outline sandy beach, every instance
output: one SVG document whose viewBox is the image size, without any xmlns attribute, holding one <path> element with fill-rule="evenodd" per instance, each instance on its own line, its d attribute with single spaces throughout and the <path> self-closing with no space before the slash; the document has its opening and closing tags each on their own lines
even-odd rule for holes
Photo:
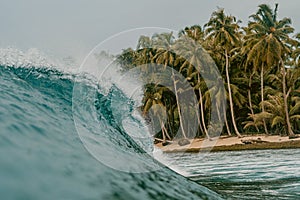
<svg viewBox="0 0 300 200">
<path fill-rule="evenodd" d="M 300 148 L 300 138 L 290 139 L 286 136 L 287 137 L 275 136 L 257 135 L 255 136 L 245 136 L 241 138 L 235 137 L 222 136 L 220 137 L 210 139 L 212 140 L 204 139 L 196 139 L 190 140 L 190 144 L 183 146 L 178 145 L 178 141 L 173 141 L 170 145 L 163 146 L 161 142 L 155 145 L 160 148 L 164 152 L 168 153 L 175 152 L 197 152 L 206 151 L 204 152 L 211 151 L 213 152 L 218 151 L 231 151 L 250 150 L 273 149 L 281 149 Z"/>
</svg>

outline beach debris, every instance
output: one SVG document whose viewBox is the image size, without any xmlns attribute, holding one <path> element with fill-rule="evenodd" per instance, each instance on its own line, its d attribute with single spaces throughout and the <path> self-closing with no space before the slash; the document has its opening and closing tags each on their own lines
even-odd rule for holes
<svg viewBox="0 0 300 200">
<path fill-rule="evenodd" d="M 190 144 L 190 141 L 188 139 L 184 138 L 182 140 L 181 138 L 178 142 L 179 147 L 180 146 L 184 146 Z"/>
<path fill-rule="evenodd" d="M 266 143 L 269 141 L 265 141 L 260 138 L 256 138 L 258 139 L 253 139 L 241 140 L 242 143 L 247 144 L 253 144 L 262 143 Z"/>
<path fill-rule="evenodd" d="M 289 139 L 296 139 L 300 137 L 297 135 L 291 135 L 290 134 Z"/>
</svg>

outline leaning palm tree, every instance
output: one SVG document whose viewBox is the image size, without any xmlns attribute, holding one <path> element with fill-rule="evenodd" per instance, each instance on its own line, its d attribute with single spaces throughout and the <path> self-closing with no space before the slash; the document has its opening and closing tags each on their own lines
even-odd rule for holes
<svg viewBox="0 0 300 200">
<path fill-rule="evenodd" d="M 169 134 L 165 124 L 166 124 L 166 114 L 164 114 L 168 112 L 163 112 L 163 110 L 167 110 L 166 108 L 167 106 L 163 100 L 163 96 L 165 92 L 169 92 L 167 88 L 163 86 L 155 84 L 145 84 L 143 103 L 142 109 L 143 115 L 146 119 L 146 117 L 151 109 L 153 112 L 153 114 L 158 121 L 160 128 L 162 134 L 163 144 L 166 144 L 166 141 L 167 137 L 170 141 L 171 140 L 171 136 Z"/>
<path fill-rule="evenodd" d="M 174 52 L 181 56 L 175 61 L 182 60 L 181 64 L 178 69 L 179 72 L 184 76 L 185 76 L 188 81 L 194 81 L 194 88 L 195 92 L 198 92 L 199 99 L 200 115 L 199 121 L 207 138 L 210 138 L 205 122 L 205 118 L 203 100 L 203 93 L 202 95 L 203 86 L 201 89 L 200 84 L 204 82 L 200 78 L 200 71 L 203 71 L 205 67 L 202 60 L 204 59 L 203 53 L 203 49 L 200 44 L 198 40 L 193 39 L 188 33 L 192 32 L 188 32 L 185 34 L 181 34 L 179 39 L 175 43 L 173 47 Z M 195 111 L 198 112 L 198 107 Z M 189 31 L 186 28 L 185 31 Z"/>
<path fill-rule="evenodd" d="M 153 56 L 152 61 L 154 63 L 161 65 L 165 68 L 169 66 L 169 68 L 170 66 L 172 71 L 170 75 L 173 82 L 173 86 L 174 92 L 176 99 L 177 110 L 178 114 L 181 133 L 184 139 L 187 139 L 187 135 L 184 123 L 188 123 L 189 122 L 184 122 L 182 112 L 182 106 L 184 106 L 180 103 L 179 96 L 179 88 L 178 86 L 179 80 L 177 76 L 174 72 L 174 63 L 176 59 L 176 57 L 175 53 L 171 49 L 174 42 L 174 37 L 172 33 L 163 33 L 161 34 L 154 34 L 152 37 L 153 44 L 153 48 L 156 50 L 156 54 Z"/>
<path fill-rule="evenodd" d="M 202 82 L 199 72 L 197 75 L 197 83 L 194 88 L 197 90 L 198 89 L 199 96 L 200 110 L 201 116 L 201 120 L 203 128 L 205 134 L 208 139 L 210 138 L 210 134 L 209 136 L 208 132 L 205 122 L 204 108 L 203 101 L 204 103 L 202 91 L 204 90 L 206 84 L 205 84 L 203 80 Z M 203 86 L 201 88 L 201 85 L 205 85 Z M 208 107 L 208 105 L 205 106 Z"/>
<path fill-rule="evenodd" d="M 214 47 L 222 56 L 221 56 L 225 61 L 225 67 L 227 83 L 228 92 L 230 107 L 230 111 L 234 130 L 237 136 L 242 137 L 237 127 L 235 119 L 233 102 L 232 97 L 232 92 L 229 73 L 231 51 L 240 44 L 240 40 L 239 25 L 238 26 L 239 21 L 237 21 L 235 17 L 231 16 L 227 16 L 224 11 L 224 9 L 220 9 L 214 12 L 213 13 L 208 23 L 204 25 L 205 29 L 205 33 L 207 34 L 206 40 L 211 41 Z"/>
<path fill-rule="evenodd" d="M 275 9 L 273 11 L 267 4 L 263 4 L 259 6 L 258 11 L 254 14 L 249 17 L 253 20 L 249 22 L 247 29 L 247 35 L 245 36 L 244 53 L 248 55 L 247 59 L 248 63 L 251 62 L 254 67 L 260 66 L 261 80 L 261 106 L 262 112 L 265 112 L 264 99 L 265 94 L 264 89 L 264 82 L 265 70 L 272 67 L 276 66 L 280 66 L 283 72 L 285 74 L 285 67 L 283 61 L 285 57 L 290 51 L 288 44 L 292 41 L 289 36 L 294 30 L 290 25 L 292 21 L 288 18 L 284 18 L 278 21 L 277 16 L 278 4 L 275 5 Z M 266 133 L 268 134 L 268 130 L 267 127 L 266 122 L 263 118 L 263 125 Z M 286 116 L 286 121 L 289 121 L 287 108 L 285 110 Z M 284 75 L 282 81 L 283 85 L 285 85 L 285 75 Z M 283 91 L 283 97 L 284 99 L 286 95 L 286 91 Z M 285 108 L 288 106 L 285 100 Z M 290 127 L 289 129 L 290 134 L 292 134 Z M 283 86 L 283 90 L 286 88 Z"/>
</svg>

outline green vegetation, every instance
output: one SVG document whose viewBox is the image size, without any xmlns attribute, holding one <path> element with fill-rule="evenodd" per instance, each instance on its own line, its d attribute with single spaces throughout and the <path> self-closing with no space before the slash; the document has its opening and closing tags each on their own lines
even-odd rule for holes
<svg viewBox="0 0 300 200">
<path fill-rule="evenodd" d="M 164 84 L 147 83 L 145 87 L 142 111 L 146 119 L 149 114 L 150 108 L 159 121 L 161 130 L 156 136 L 165 140 L 174 138 L 178 130 L 182 128 L 180 137 L 186 138 L 195 137 L 213 137 L 214 132 L 208 132 L 211 113 L 211 105 L 216 102 L 211 100 L 220 98 L 218 87 L 208 87 L 207 79 L 203 80 L 203 65 L 209 61 L 202 52 L 204 48 L 214 61 L 222 77 L 220 81 L 225 87 L 227 108 L 219 101 L 217 109 L 219 119 L 225 122 L 221 127 L 223 135 L 236 135 L 240 137 L 244 134 L 255 133 L 287 135 L 293 137 L 300 131 L 300 34 L 295 34 L 289 18 L 277 19 L 278 5 L 273 9 L 267 5 L 263 4 L 258 6 L 257 12 L 249 17 L 248 26 L 240 27 L 241 21 L 230 15 L 226 15 L 224 9 L 220 9 L 212 13 L 210 20 L 203 26 L 196 25 L 182 29 L 176 39 L 172 33 L 155 34 L 151 37 L 140 36 L 136 50 L 129 48 L 123 51 L 116 59 L 124 71 L 129 70 L 138 66 L 156 64 L 161 66 L 162 70 L 169 66 L 172 70 L 172 75 L 164 78 L 173 80 L 175 92 L 170 91 Z M 175 70 L 181 74 L 190 85 L 197 98 L 199 113 L 191 110 L 188 105 L 180 105 L 178 101 L 178 94 L 184 95 L 189 90 L 174 74 Z M 190 135 L 192 126 L 181 117 L 182 112 L 189 113 L 197 122 L 197 135 Z M 165 117 L 159 110 L 154 109 L 159 107 L 163 107 L 166 111 Z M 214 86 L 219 86 L 217 81 Z"/>
</svg>

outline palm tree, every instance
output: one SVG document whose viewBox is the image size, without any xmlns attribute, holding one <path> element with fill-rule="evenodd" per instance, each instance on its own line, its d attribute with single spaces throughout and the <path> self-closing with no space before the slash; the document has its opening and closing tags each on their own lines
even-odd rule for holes
<svg viewBox="0 0 300 200">
<path fill-rule="evenodd" d="M 198 40 L 191 39 L 190 35 L 188 34 L 192 34 L 192 31 L 191 31 L 186 28 L 184 33 L 180 34 L 180 37 L 176 42 L 173 47 L 174 52 L 178 55 L 180 55 L 180 57 L 176 60 L 180 60 L 182 61 L 178 71 L 185 76 L 188 81 L 195 81 L 194 86 L 194 90 L 198 92 L 199 98 L 201 120 L 201 124 L 204 132 L 207 138 L 210 138 L 205 122 L 205 118 L 203 100 L 203 96 L 200 85 L 202 81 L 200 78 L 200 70 L 204 71 L 203 61 L 200 61 L 205 58 L 201 56 L 204 54 L 202 53 L 203 49 L 200 44 Z"/>
<path fill-rule="evenodd" d="M 289 111 L 288 99 L 289 93 L 287 92 L 286 85 L 286 71 L 285 66 L 282 60 L 280 61 L 282 72 L 282 89 L 283 97 L 284 107 L 285 119 L 287 126 L 287 130 L 290 137 L 294 137 L 294 132 L 293 132 L 290 120 Z"/>
<path fill-rule="evenodd" d="M 134 64 L 136 59 L 138 55 L 138 53 L 136 51 L 131 48 L 126 48 L 128 49 L 122 50 L 124 51 L 120 54 L 116 56 L 116 60 L 115 61 L 116 63 L 121 65 L 123 71 L 129 70 L 136 66 Z"/>
<path fill-rule="evenodd" d="M 300 67 L 300 33 L 297 33 L 295 36 L 296 40 L 295 41 L 295 48 L 292 53 L 292 57 L 294 62 L 293 63 L 294 66 L 299 67 Z"/>
<path fill-rule="evenodd" d="M 300 89 L 299 85 L 300 81 L 300 68 L 298 67 L 294 67 L 296 68 L 292 68 L 286 69 L 286 72 L 284 76 L 286 76 L 286 90 L 287 90 L 285 98 L 285 105 L 288 105 L 287 109 L 286 107 L 288 114 L 288 119 L 290 119 L 285 122 L 287 122 L 288 132 L 290 137 L 294 137 L 295 135 L 293 130 L 297 130 L 295 126 L 294 129 L 291 123 L 294 122 L 295 125 L 300 118 L 300 94 L 299 96 Z"/>
<path fill-rule="evenodd" d="M 265 111 L 257 114 L 251 115 L 255 122 L 248 122 L 245 126 L 261 125 L 262 119 L 264 119 L 270 123 L 272 128 L 276 127 L 276 131 L 283 132 L 291 137 L 295 137 L 294 133 L 290 134 L 289 129 L 296 130 L 296 127 L 293 128 L 291 122 L 289 125 L 286 119 L 286 114 L 285 107 L 286 103 L 284 99 L 283 91 L 285 91 L 281 88 L 285 86 L 282 85 L 282 77 L 285 76 L 287 77 L 286 87 L 288 91 L 287 90 L 286 96 L 286 100 L 289 100 L 288 107 L 288 117 L 293 123 L 294 121 L 294 126 L 297 125 L 296 121 L 300 119 L 300 105 L 297 86 L 297 82 L 300 81 L 299 77 L 300 73 L 299 69 L 295 68 L 291 68 L 287 70 L 286 75 L 279 73 L 273 74 L 275 73 L 269 73 L 266 79 L 270 84 L 270 86 L 266 88 L 268 91 L 267 99 L 263 103 L 265 107 Z"/>
<path fill-rule="evenodd" d="M 178 36 L 181 37 L 186 36 L 197 42 L 201 43 L 200 44 L 204 42 L 204 33 L 201 26 L 199 25 L 194 25 L 190 27 L 184 27 L 186 28 L 180 31 L 179 32 Z"/>
<path fill-rule="evenodd" d="M 175 69 L 173 68 L 176 57 L 175 53 L 171 49 L 174 42 L 174 38 L 173 33 L 163 33 L 161 34 L 154 34 L 152 37 L 153 47 L 156 51 L 156 54 L 153 56 L 152 61 L 153 63 L 160 64 L 166 68 L 167 66 L 171 67 L 172 72 L 170 75 L 173 82 L 173 86 L 176 99 L 177 110 L 179 119 L 179 125 L 181 130 L 182 136 L 186 139 L 187 139 L 187 135 L 183 118 L 182 110 L 184 106 L 180 104 L 179 96 L 180 88 L 178 88 L 179 79 L 178 78 L 174 72 Z"/>
<path fill-rule="evenodd" d="M 264 83 L 265 69 L 280 65 L 285 75 L 285 68 L 283 62 L 283 57 L 288 53 L 290 53 L 287 43 L 291 41 L 289 34 L 293 32 L 294 29 L 290 26 L 291 20 L 287 18 L 277 21 L 277 16 L 278 4 L 275 5 L 274 12 L 267 4 L 261 4 L 256 14 L 249 16 L 254 21 L 250 21 L 247 28 L 247 34 L 245 38 L 244 52 L 248 53 L 247 61 L 252 63 L 254 67 L 260 66 L 261 78 L 261 104 L 262 112 L 265 112 L 264 101 Z M 268 134 L 268 131 L 265 119 L 263 119 L 263 125 L 266 133 Z M 286 120 L 289 121 L 287 109 L 285 109 L 286 116 Z M 285 85 L 285 76 L 283 76 L 283 85 Z M 286 95 L 286 91 L 283 91 L 283 99 Z M 287 101 L 283 101 L 285 102 L 285 108 L 287 108 Z M 290 127 L 288 131 L 292 134 Z M 282 88 L 285 90 L 285 87 Z"/>
<path fill-rule="evenodd" d="M 151 63 L 151 61 L 155 53 L 155 49 L 151 48 L 153 47 L 153 42 L 151 38 L 147 36 L 140 36 L 137 46 L 136 51 L 137 56 L 133 62 L 134 65 L 137 66 L 146 64 Z"/>
<path fill-rule="evenodd" d="M 205 122 L 204 108 L 203 101 L 204 103 L 202 92 L 201 90 L 204 90 L 203 87 L 201 89 L 201 85 L 203 85 L 204 84 L 200 77 L 200 76 L 199 72 L 197 75 L 197 79 L 198 83 L 195 87 L 196 90 L 198 87 L 199 96 L 200 110 L 202 122 L 203 129 L 205 134 L 208 139 L 210 138 Z"/>
<path fill-rule="evenodd" d="M 239 28 L 238 21 L 236 21 L 236 18 L 232 16 L 228 16 L 224 14 L 224 9 L 220 9 L 214 12 L 213 13 L 208 23 L 203 26 L 207 29 L 204 30 L 207 35 L 206 40 L 211 41 L 215 49 L 221 52 L 222 58 L 225 59 L 225 67 L 227 83 L 228 92 L 230 107 L 230 111 L 233 125 L 235 132 L 237 136 L 242 137 L 237 127 L 234 114 L 234 108 L 233 104 L 231 87 L 230 80 L 229 72 L 230 62 L 230 56 L 234 48 L 240 44 Z"/>
<path fill-rule="evenodd" d="M 259 75 L 254 71 L 252 72 L 250 72 L 250 74 L 246 72 L 245 73 L 245 79 L 249 80 L 248 81 L 247 95 L 248 99 L 250 114 L 250 116 L 253 116 L 255 114 L 254 109 L 256 108 L 256 104 L 251 101 L 253 101 L 252 94 L 252 86 L 256 84 L 257 86 L 257 84 L 260 80 Z M 259 132 L 259 129 L 257 125 L 255 124 L 254 124 L 256 131 Z M 249 74 L 249 78 L 248 79 L 247 74 Z"/>
<path fill-rule="evenodd" d="M 154 114 L 158 120 L 159 125 L 161 130 L 163 141 L 163 145 L 166 144 L 166 141 L 167 137 L 170 141 L 171 139 L 171 138 L 166 127 L 165 126 L 165 122 L 164 122 L 166 117 L 160 108 L 165 108 L 165 106 L 162 101 L 162 94 L 165 88 L 160 86 L 151 84 L 152 85 L 147 85 L 145 93 L 143 111 L 143 115 L 146 116 L 151 108 L 152 108 Z M 148 91 L 151 90 L 153 91 Z"/>
<path fill-rule="evenodd" d="M 299 123 L 300 115 L 300 71 L 300 67 L 297 67 L 293 68 L 287 69 L 287 94 L 287 99 L 291 100 L 290 101 L 289 108 L 288 113 L 289 111 L 289 117 L 294 126 L 293 130 L 300 130 L 296 128 L 297 122 L 298 121 Z"/>
<path fill-rule="evenodd" d="M 170 33 L 155 34 L 152 36 L 152 40 L 153 44 L 152 48 L 156 50 L 155 54 L 152 59 L 152 62 L 163 65 L 166 67 L 168 67 L 166 66 L 172 67 L 175 60 L 175 54 L 172 52 L 171 47 L 174 43 L 174 37 L 172 32 Z"/>
<path fill-rule="evenodd" d="M 232 16 L 226 15 L 223 9 L 215 11 L 208 22 L 203 28 L 198 25 L 186 27 L 179 32 L 179 38 L 175 39 L 172 33 L 155 34 L 151 37 L 145 36 L 140 36 L 136 50 L 129 48 L 116 57 L 116 61 L 121 64 L 123 70 L 130 70 L 135 67 L 145 65 L 142 79 L 147 80 L 153 78 L 154 83 L 145 86 L 144 108 L 144 113 L 149 112 L 151 106 L 160 106 L 166 110 L 167 120 L 157 108 L 152 110 L 159 121 L 160 131 L 159 136 L 164 140 L 173 138 L 175 132 L 179 127 L 184 138 L 191 136 L 192 128 L 191 123 L 182 116 L 187 113 L 198 121 L 198 129 L 208 138 L 213 136 L 211 126 L 212 110 L 216 108 L 216 115 L 219 121 L 225 120 L 225 126 L 228 134 L 233 133 L 241 137 L 241 124 L 246 124 L 244 128 L 254 125 L 258 132 L 264 130 L 266 134 L 275 130 L 282 130 L 292 137 L 300 129 L 300 81 L 299 77 L 300 57 L 300 34 L 296 34 L 297 42 L 288 36 L 293 32 L 290 18 L 277 19 L 278 4 L 273 9 L 262 3 L 256 13 L 250 16 L 250 22 L 240 33 L 239 22 Z M 222 80 L 217 80 L 225 86 L 223 102 L 221 97 L 222 92 L 216 85 L 216 77 L 206 78 L 203 73 L 209 74 L 209 58 L 205 57 L 204 48 L 210 53 L 222 75 Z M 189 103 L 181 103 L 180 97 L 189 91 L 193 91 L 196 95 L 198 101 L 197 105 Z M 249 117 L 252 118 L 252 122 L 240 123 Z M 189 82 L 191 90 L 184 86 L 184 82 Z M 228 110 L 225 105 L 228 100 L 229 106 Z M 150 68 L 153 63 L 157 68 Z M 167 88 L 164 81 L 169 81 Z M 184 81 L 180 76 L 184 76 Z M 255 130 L 252 126 L 250 130 Z"/>
</svg>

